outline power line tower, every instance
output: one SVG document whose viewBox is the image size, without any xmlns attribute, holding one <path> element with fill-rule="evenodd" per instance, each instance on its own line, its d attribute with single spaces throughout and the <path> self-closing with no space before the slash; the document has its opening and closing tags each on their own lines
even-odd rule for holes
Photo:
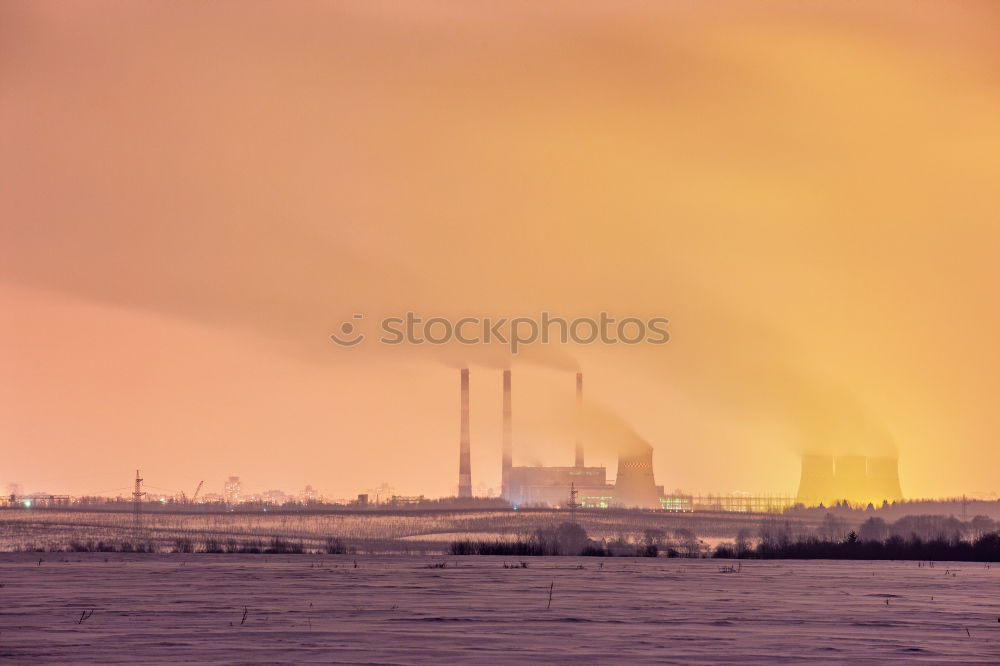
<svg viewBox="0 0 1000 666">
<path fill-rule="evenodd" d="M 136 471 L 134 491 L 132 495 L 133 499 L 133 519 L 135 528 L 139 528 L 141 525 L 141 515 L 142 499 L 146 494 L 141 488 L 143 480 L 140 476 L 138 468 Z"/>
<path fill-rule="evenodd" d="M 570 497 L 567 506 L 571 511 L 571 521 L 575 523 L 576 521 L 576 510 L 582 505 L 577 500 L 579 491 L 575 487 L 575 483 L 571 482 Z"/>
</svg>

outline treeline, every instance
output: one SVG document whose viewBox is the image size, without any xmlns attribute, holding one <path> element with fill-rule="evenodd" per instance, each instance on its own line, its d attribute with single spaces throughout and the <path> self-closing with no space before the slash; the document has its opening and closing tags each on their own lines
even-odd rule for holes
<svg viewBox="0 0 1000 666">
<path fill-rule="evenodd" d="M 164 548 L 151 541 L 110 540 L 86 541 L 71 541 L 64 545 L 51 544 L 47 547 L 30 544 L 23 548 L 15 548 L 14 552 L 72 552 L 77 553 L 88 552 L 111 553 L 190 553 L 239 554 L 298 554 L 311 553 L 344 554 L 349 552 L 348 548 L 340 539 L 329 538 L 321 549 L 308 549 L 303 543 L 274 537 L 268 541 L 257 539 L 240 540 L 230 539 L 223 541 L 212 538 L 196 541 L 186 537 L 174 539 L 173 544 Z"/>
<path fill-rule="evenodd" d="M 879 518 L 871 518 L 856 529 L 849 529 L 843 520 L 828 514 L 818 527 L 809 528 L 795 522 L 775 517 L 764 520 L 755 533 L 745 529 L 740 531 L 734 543 L 721 543 L 712 550 L 687 529 L 677 529 L 669 536 L 661 530 L 646 530 L 643 537 L 628 541 L 623 538 L 599 541 L 589 538 L 587 532 L 579 524 L 566 522 L 511 539 L 457 540 L 450 543 L 450 553 L 454 555 L 548 556 L 705 557 L 727 558 L 969 561 L 1000 562 L 1000 531 L 981 531 L 994 525 L 979 517 L 970 522 L 939 516 L 906 516 L 891 524 Z"/>
<path fill-rule="evenodd" d="M 309 552 L 324 552 L 328 554 L 347 554 L 347 547 L 339 540 L 331 538 L 327 540 L 324 549 L 320 551 L 308 550 L 301 541 L 297 542 L 283 539 L 279 537 L 273 537 L 268 543 L 259 539 L 241 540 L 229 539 L 224 542 L 211 538 L 207 539 L 201 543 L 200 547 L 188 538 L 180 538 L 175 540 L 172 552 L 177 553 L 252 554 L 301 554 Z"/>
<path fill-rule="evenodd" d="M 791 517 L 808 518 L 822 515 L 829 512 L 850 518 L 859 514 L 871 514 L 890 520 L 909 515 L 941 515 L 945 516 L 963 513 L 993 520 L 1000 519 L 1000 500 L 967 499 L 961 498 L 919 499 L 899 500 L 892 502 L 884 502 L 879 505 L 870 504 L 864 505 L 840 501 L 825 506 L 807 507 L 799 504 L 785 510 L 784 514 Z"/>
<path fill-rule="evenodd" d="M 743 529 L 734 543 L 719 544 L 712 556 L 730 558 L 762 558 L 891 560 L 896 559 L 923 560 L 1000 561 L 1000 533 L 994 520 L 984 516 L 977 516 L 967 523 L 950 516 L 928 515 L 907 515 L 890 524 L 877 516 L 870 518 L 855 529 L 850 529 L 842 517 L 827 513 L 815 529 L 803 531 L 800 525 L 776 518 L 763 521 L 756 536 Z"/>
<path fill-rule="evenodd" d="M 565 522 L 555 527 L 541 528 L 529 535 L 523 535 L 513 539 L 459 540 L 451 542 L 449 552 L 453 555 L 549 556 L 637 557 L 657 557 L 661 554 L 663 532 L 648 530 L 644 541 L 634 543 L 621 539 L 597 541 L 589 538 L 586 531 L 577 523 Z M 667 547 L 665 554 L 670 557 L 680 556 L 681 550 Z"/>
<path fill-rule="evenodd" d="M 983 535 L 1000 530 L 1000 524 L 987 516 L 978 515 L 966 522 L 953 517 L 955 516 L 932 515 L 905 515 L 893 522 L 888 522 L 880 517 L 871 517 L 862 523 L 856 530 L 859 541 L 884 541 L 892 537 L 900 537 L 906 540 L 919 539 L 925 541 L 971 541 Z M 843 541 L 849 531 L 844 520 L 832 514 L 826 514 L 817 530 L 817 535 L 826 541 Z"/>
<path fill-rule="evenodd" d="M 762 541 L 754 546 L 739 547 L 735 544 L 719 544 L 712 555 L 719 558 L 883 560 L 918 560 L 1000 562 L 1000 533 L 983 534 L 971 541 L 936 539 L 926 541 L 916 536 L 907 539 L 895 534 L 884 540 L 863 540 L 852 530 L 843 541 L 826 541 L 814 536 L 794 541 L 776 543 Z"/>
</svg>

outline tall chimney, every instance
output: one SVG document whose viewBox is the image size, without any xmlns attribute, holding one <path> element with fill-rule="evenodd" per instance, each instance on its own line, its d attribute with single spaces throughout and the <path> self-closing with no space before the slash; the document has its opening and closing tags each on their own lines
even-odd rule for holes
<svg viewBox="0 0 1000 666">
<path fill-rule="evenodd" d="M 503 414 L 502 435 L 502 490 L 500 495 L 504 498 L 508 498 L 509 488 L 509 476 L 512 465 L 512 410 L 511 387 L 511 370 L 506 368 L 503 372 L 503 395 L 502 410 Z"/>
<path fill-rule="evenodd" d="M 461 415 L 460 438 L 460 459 L 458 497 L 463 498 L 472 497 L 470 449 L 469 404 L 469 369 L 464 367 L 461 371 Z"/>
<path fill-rule="evenodd" d="M 583 393 L 583 377 L 582 372 L 576 372 L 576 430 L 575 455 L 575 465 L 578 469 L 584 467 L 584 454 L 582 436 L 582 415 Z"/>
</svg>

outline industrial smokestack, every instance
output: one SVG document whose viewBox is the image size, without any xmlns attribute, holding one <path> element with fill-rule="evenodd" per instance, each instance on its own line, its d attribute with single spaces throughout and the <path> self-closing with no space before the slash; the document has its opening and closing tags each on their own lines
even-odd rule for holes
<svg viewBox="0 0 1000 666">
<path fill-rule="evenodd" d="M 464 367 L 461 371 L 461 414 L 460 437 L 460 459 L 458 497 L 463 498 L 472 497 L 470 449 L 469 402 L 469 369 Z"/>
<path fill-rule="evenodd" d="M 583 385 L 583 377 L 582 372 L 576 372 L 576 431 L 575 454 L 575 467 L 580 468 L 585 466 L 582 436 L 582 425 Z"/>
<path fill-rule="evenodd" d="M 502 497 L 506 499 L 509 495 L 509 477 L 512 464 L 512 408 L 511 385 L 511 370 L 505 369 L 503 373 L 503 395 L 502 410 L 503 414 L 502 435 Z"/>
</svg>

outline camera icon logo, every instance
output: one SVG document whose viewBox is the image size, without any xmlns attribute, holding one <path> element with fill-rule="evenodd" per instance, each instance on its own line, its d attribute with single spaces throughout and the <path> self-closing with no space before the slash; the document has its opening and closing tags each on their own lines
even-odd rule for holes
<svg viewBox="0 0 1000 666">
<path fill-rule="evenodd" d="M 346 347 L 353 347 L 361 343 L 367 337 L 362 333 L 358 332 L 357 327 L 352 321 L 344 321 L 339 328 L 341 334 L 331 333 L 330 337 L 336 344 Z M 365 316 L 356 312 L 351 318 L 355 320 L 361 320 Z"/>
</svg>

